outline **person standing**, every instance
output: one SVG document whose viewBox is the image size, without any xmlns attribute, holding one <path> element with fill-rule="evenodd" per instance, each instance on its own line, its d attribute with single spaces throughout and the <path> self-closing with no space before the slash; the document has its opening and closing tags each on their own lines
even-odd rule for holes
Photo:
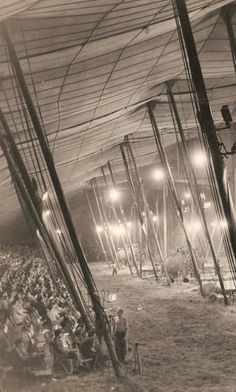
<svg viewBox="0 0 236 392">
<path fill-rule="evenodd" d="M 117 312 L 117 316 L 114 319 L 114 338 L 115 348 L 118 359 L 121 363 L 125 363 L 126 349 L 126 339 L 128 326 L 127 325 L 127 320 L 124 316 L 123 313 L 124 313 L 123 309 L 119 308 Z"/>
<path fill-rule="evenodd" d="M 117 267 L 115 262 L 113 261 L 111 265 L 112 269 L 112 275 L 113 277 L 117 276 Z"/>
</svg>

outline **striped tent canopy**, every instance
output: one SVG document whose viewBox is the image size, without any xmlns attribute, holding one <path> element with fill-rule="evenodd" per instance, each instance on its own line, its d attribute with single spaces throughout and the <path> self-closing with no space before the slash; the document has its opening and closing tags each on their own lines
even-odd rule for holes
<svg viewBox="0 0 236 392">
<path fill-rule="evenodd" d="M 133 134 L 136 156 L 140 166 L 146 166 L 158 158 L 145 103 L 151 100 L 156 100 L 155 113 L 166 149 L 176 142 L 174 129 L 164 82 L 172 81 L 174 92 L 188 138 L 197 138 L 196 121 L 188 92 L 189 88 L 171 0 L 0 0 L 0 24 L 8 29 L 16 50 L 32 97 L 48 139 L 63 188 L 68 197 L 76 193 L 86 185 L 90 179 L 101 175 L 100 167 L 109 161 L 113 164 L 116 174 L 123 172 L 119 146 L 126 134 Z M 221 105 L 228 104 L 233 118 L 236 106 L 235 72 L 226 25 L 222 16 L 222 7 L 230 5 L 233 27 L 236 31 L 236 2 L 229 0 L 186 0 L 189 14 L 207 88 L 214 120 L 217 126 L 222 126 Z M 16 85 L 4 39 L 1 34 L 0 39 L 0 105 L 32 176 L 34 176 L 34 158 L 30 152 L 21 109 L 22 98 Z M 3 228 L 12 224 L 20 209 L 5 159 L 1 152 L 0 161 L 0 224 Z"/>
</svg>

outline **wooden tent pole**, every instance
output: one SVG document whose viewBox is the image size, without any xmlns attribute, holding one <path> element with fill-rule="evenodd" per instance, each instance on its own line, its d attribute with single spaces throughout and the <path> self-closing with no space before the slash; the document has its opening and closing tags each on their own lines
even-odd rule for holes
<svg viewBox="0 0 236 392">
<path fill-rule="evenodd" d="M 84 323 L 85 323 L 87 329 L 91 328 L 91 323 L 89 319 L 82 300 L 72 284 L 72 281 L 70 275 L 64 262 L 61 258 L 60 254 L 57 249 L 44 227 L 43 222 L 36 208 L 33 200 L 30 195 L 30 188 L 28 183 L 29 179 L 27 171 L 26 170 L 26 178 L 24 173 L 22 175 L 22 168 L 24 164 L 20 159 L 18 160 L 15 153 L 12 154 L 16 160 L 16 164 L 9 154 L 7 146 L 5 141 L 3 135 L 0 135 L 0 144 L 5 156 L 8 163 L 10 172 L 13 177 L 17 187 L 25 202 L 30 215 L 32 218 L 35 225 L 38 229 L 45 243 L 50 244 L 51 249 L 52 248 L 56 258 L 65 283 L 76 307 L 80 313 Z M 24 185 L 23 186 L 22 181 L 20 178 L 20 173 L 23 180 Z"/>
<path fill-rule="evenodd" d="M 195 172 L 194 172 L 188 150 L 186 146 L 186 142 L 184 132 L 182 126 L 181 120 L 179 115 L 173 92 L 170 83 L 166 83 L 167 91 L 169 95 L 171 104 L 179 131 L 179 133 L 182 143 L 183 152 L 186 160 L 188 164 L 188 170 L 186 170 L 186 176 L 188 180 L 191 193 L 196 206 L 197 206 L 197 211 L 201 218 L 203 224 L 204 230 L 211 252 L 216 271 L 224 300 L 225 305 L 228 305 L 228 298 L 225 289 L 220 269 L 220 267 L 214 247 L 212 239 L 208 229 L 205 213 L 202 205 L 200 201 L 200 194 L 196 177 Z M 195 198 L 195 192 L 198 195 Z M 192 185 L 191 179 L 192 178 L 193 183 Z M 193 185 L 195 190 L 194 192 Z"/>
<path fill-rule="evenodd" d="M 111 261 L 108 258 L 109 266 L 110 267 L 111 262 L 112 261 L 114 257 L 109 237 L 109 233 L 105 218 L 103 216 L 102 210 L 101 210 L 99 201 L 95 186 L 94 181 L 91 180 L 90 182 L 92 191 L 93 191 L 94 197 L 97 207 L 100 219 L 103 225 L 104 229 L 105 236 L 108 250 L 109 250 Z"/>
<path fill-rule="evenodd" d="M 92 206 L 92 204 L 90 200 L 89 194 L 87 190 L 85 190 L 85 194 L 89 207 L 93 222 L 98 238 L 100 245 L 106 261 L 109 266 L 109 261 L 107 255 L 103 241 L 101 236 L 97 229 L 97 224 L 94 212 Z"/>
<path fill-rule="evenodd" d="M 202 131 L 205 134 L 208 141 L 208 145 L 211 155 L 216 179 L 228 228 L 232 249 L 234 256 L 234 261 L 236 261 L 236 230 L 235 213 L 231 197 L 224 162 L 221 153 L 218 141 L 214 123 L 206 90 L 205 84 L 199 59 L 188 14 L 185 0 L 174 0 L 176 5 L 183 35 L 185 46 L 187 51 L 189 64 L 193 81 L 198 99 L 199 109 L 199 120 Z"/>
<path fill-rule="evenodd" d="M 234 15 L 235 11 L 235 6 L 234 4 L 231 8 L 231 5 L 227 5 L 221 8 L 221 14 L 224 21 L 226 27 L 231 50 L 232 58 L 235 73 L 236 75 L 236 38 L 232 23 L 232 19 Z M 236 205 L 236 170 L 235 166 L 236 162 L 236 158 L 235 155 L 231 155 L 232 166 L 231 164 L 232 170 L 232 195 L 234 206 Z M 235 141 L 235 135 L 234 128 L 235 127 L 230 124 L 231 134 L 231 139 L 233 145 Z"/>
<path fill-rule="evenodd" d="M 234 68 L 234 69 L 236 73 L 236 39 L 232 23 L 232 19 L 230 18 L 234 15 L 232 14 L 230 14 L 231 9 L 230 5 L 225 5 L 227 6 L 222 7 L 221 11 L 222 17 L 225 23 L 227 31 L 229 41 L 231 49 L 232 56 Z"/>
<path fill-rule="evenodd" d="M 57 283 L 54 274 L 55 276 L 55 272 L 53 269 L 53 265 L 50 261 L 52 259 L 51 251 L 48 246 L 46 251 L 45 252 L 46 245 L 43 241 L 43 245 L 38 237 L 36 233 L 37 228 L 32 217 L 29 213 L 28 209 L 20 191 L 17 186 L 16 181 L 14 177 L 14 173 L 11 173 L 12 179 L 17 196 L 24 216 L 27 224 L 29 226 L 31 233 L 30 233 L 35 242 L 35 243 L 39 243 L 41 249 L 41 253 L 45 259 L 46 259 L 48 268 L 51 274 L 52 279 L 56 287 Z M 49 259 L 49 253 L 50 255 L 50 260 Z M 5 154 L 6 160 L 7 158 Z"/>
<path fill-rule="evenodd" d="M 110 231 L 109 226 L 109 222 L 106 211 L 104 207 L 103 200 L 101 193 L 99 190 L 98 185 L 96 179 L 94 179 L 94 193 L 96 193 L 96 197 L 100 210 L 101 211 L 103 220 L 105 223 L 106 230 L 108 238 L 108 242 L 111 250 L 112 259 L 115 259 L 117 267 L 117 268 L 121 268 L 119 266 L 119 262 L 112 234 Z"/>
<path fill-rule="evenodd" d="M 139 270 L 138 268 L 134 250 L 133 247 L 129 230 L 124 212 L 120 204 L 120 202 L 118 206 L 120 214 L 122 218 L 122 221 L 126 231 L 126 234 L 128 241 L 130 247 L 133 264 L 137 274 L 138 277 L 139 275 Z M 114 187 L 116 187 L 117 183 L 116 183 L 112 168 L 110 162 L 107 163 L 108 168 L 112 181 Z"/>
<path fill-rule="evenodd" d="M 121 153 L 123 161 L 125 168 L 127 179 L 129 185 L 135 208 L 136 208 L 137 213 L 140 223 L 143 235 L 144 235 L 145 241 L 147 245 L 148 253 L 152 266 L 153 271 L 156 281 L 158 281 L 158 277 L 157 272 L 155 267 L 155 263 L 150 246 L 148 240 L 147 233 L 144 227 L 144 222 L 141 209 L 138 202 L 136 193 L 132 178 L 129 167 L 127 159 L 125 153 L 124 148 L 122 144 L 120 144 Z"/>
<path fill-rule="evenodd" d="M 7 46 L 11 63 L 15 69 L 16 77 L 26 104 L 43 154 L 59 204 L 63 218 L 65 222 L 72 243 L 86 283 L 87 289 L 92 301 L 94 310 L 96 317 L 100 324 L 103 335 L 109 351 L 115 374 L 119 379 L 121 376 L 121 371 L 110 333 L 108 326 L 109 324 L 105 313 L 101 303 L 97 289 L 83 252 L 78 240 L 68 205 L 66 200 L 56 171 L 52 154 L 47 141 L 31 97 L 16 53 L 14 46 L 11 40 L 7 29 L 3 23 L 2 31 Z"/>
<path fill-rule="evenodd" d="M 153 236 L 155 242 L 156 248 L 159 254 L 160 259 L 160 263 L 162 267 L 162 269 L 166 277 L 168 285 L 169 283 L 170 285 L 170 279 L 166 269 L 164 256 L 163 255 L 159 241 L 157 235 L 152 218 L 151 219 L 149 208 L 145 194 L 142 181 L 140 175 L 133 152 L 128 136 L 126 134 L 125 138 L 131 157 L 135 169 L 136 177 L 138 182 L 141 195 L 144 204 L 147 217 Z"/>
<path fill-rule="evenodd" d="M 167 208 L 168 198 L 168 189 L 166 185 L 165 181 L 163 181 L 163 248 L 164 258 L 166 259 L 168 255 L 168 212 Z"/>
<path fill-rule="evenodd" d="M 198 282 L 200 290 L 202 296 L 204 296 L 204 292 L 197 264 L 190 240 L 185 226 L 184 219 L 180 203 L 179 202 L 177 192 L 171 172 L 169 163 L 164 149 L 162 145 L 161 140 L 160 133 L 156 121 L 155 116 L 154 116 L 151 103 L 150 102 L 147 104 L 148 112 L 153 131 L 158 151 L 163 164 L 167 181 L 168 186 L 171 194 L 176 206 L 177 210 L 177 216 L 182 227 L 186 240 L 187 245 L 191 258 L 193 268 L 195 276 Z"/>
<path fill-rule="evenodd" d="M 129 256 L 126 243 L 125 244 L 124 236 L 121 230 L 121 239 L 122 243 L 125 253 L 127 260 L 128 265 L 130 272 L 131 275 L 133 275 L 133 272 L 130 263 Z M 121 223 L 115 208 L 113 201 L 112 202 L 112 210 L 114 218 L 118 225 L 121 227 Z M 106 176 L 104 167 L 101 167 L 101 169 L 105 184 L 107 191 L 109 191 L 109 187 Z"/>
</svg>

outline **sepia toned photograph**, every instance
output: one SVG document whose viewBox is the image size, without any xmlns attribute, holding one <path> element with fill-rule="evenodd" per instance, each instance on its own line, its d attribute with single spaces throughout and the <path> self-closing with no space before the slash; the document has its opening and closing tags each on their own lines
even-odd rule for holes
<svg viewBox="0 0 236 392">
<path fill-rule="evenodd" d="M 0 0 L 0 392 L 236 392 L 236 0 Z"/>
</svg>

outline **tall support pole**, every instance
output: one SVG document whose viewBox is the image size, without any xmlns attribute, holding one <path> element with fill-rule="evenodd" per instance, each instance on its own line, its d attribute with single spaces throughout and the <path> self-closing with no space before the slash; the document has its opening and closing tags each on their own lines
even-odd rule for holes
<svg viewBox="0 0 236 392">
<path fill-rule="evenodd" d="M 114 257 L 110 242 L 108 228 L 104 217 L 103 216 L 102 211 L 100 207 L 100 203 L 99 202 L 97 193 L 95 187 L 94 181 L 91 180 L 91 187 L 93 191 L 94 196 L 99 214 L 100 220 L 103 224 L 107 247 L 109 251 L 110 257 L 110 259 L 109 258 L 108 257 L 109 264 L 109 268 L 110 266 L 110 261 L 111 260 L 112 261 Z"/>
<path fill-rule="evenodd" d="M 219 146 L 214 123 L 211 112 L 210 107 L 200 63 L 188 14 L 185 0 L 174 0 L 177 9 L 187 53 L 192 77 L 198 99 L 200 125 L 208 141 L 208 145 L 211 155 L 216 179 L 224 213 L 226 218 L 230 240 L 235 261 L 236 261 L 236 230 L 235 213 L 231 197 L 224 163 Z"/>
<path fill-rule="evenodd" d="M 34 127 L 50 176 L 56 194 L 63 218 L 67 227 L 70 238 L 72 243 L 86 283 L 87 289 L 92 301 L 95 314 L 97 319 L 100 324 L 104 339 L 108 348 L 115 373 L 118 378 L 121 377 L 121 371 L 110 333 L 109 328 L 109 324 L 105 313 L 101 303 L 97 289 L 83 252 L 78 240 L 68 205 L 65 198 L 57 173 L 54 163 L 52 154 L 45 136 L 39 119 L 27 86 L 18 58 L 13 44 L 11 40 L 7 29 L 3 23 L 2 28 L 2 33 L 6 43 L 11 63 L 15 70 L 16 77 L 30 115 L 32 123 Z"/>
<path fill-rule="evenodd" d="M 131 275 L 133 275 L 133 272 L 130 263 L 129 256 L 126 244 L 124 239 L 124 235 L 123 234 L 120 220 L 117 213 L 113 201 L 112 204 L 112 210 L 114 218 L 117 223 L 121 229 L 120 232 L 122 244 L 124 249 L 128 265 L 128 266 L 130 270 Z M 104 180 L 106 186 L 107 192 L 109 191 L 109 187 L 106 176 L 105 171 L 103 166 L 101 169 Z"/>
<path fill-rule="evenodd" d="M 0 144 L 6 158 L 9 168 L 11 174 L 14 179 L 17 188 L 20 194 L 26 203 L 26 207 L 32 219 L 35 226 L 39 231 L 41 236 L 46 244 L 52 249 L 54 254 L 56 258 L 65 283 L 70 294 L 76 307 L 79 311 L 87 329 L 91 328 L 91 323 L 89 319 L 83 302 L 79 294 L 75 289 L 69 273 L 63 260 L 61 259 L 60 254 L 57 249 L 44 227 L 43 222 L 35 206 L 34 199 L 29 195 L 32 191 L 30 188 L 30 179 L 27 172 L 23 172 L 24 164 L 14 152 L 14 156 L 15 162 L 11 157 L 4 136 L 0 133 Z M 22 178 L 20 178 L 20 173 Z"/>
<path fill-rule="evenodd" d="M 143 235 L 144 235 L 145 241 L 147 245 L 148 253 L 152 266 L 155 278 L 158 282 L 158 277 L 157 272 L 155 267 L 155 263 L 150 246 L 149 244 L 146 230 L 144 226 L 144 222 L 141 209 L 140 208 L 137 199 L 137 197 L 135 189 L 130 171 L 125 153 L 123 144 L 120 144 L 121 153 L 124 164 L 127 177 L 128 184 L 129 184 L 132 197 L 137 213 L 141 227 Z"/>
<path fill-rule="evenodd" d="M 12 180 L 14 184 L 15 189 L 21 208 L 27 224 L 30 229 L 32 238 L 34 239 L 35 243 L 39 243 L 42 255 L 46 259 L 48 268 L 51 274 L 52 279 L 56 287 L 57 283 L 55 277 L 55 272 L 52 263 L 52 253 L 49 247 L 44 243 L 42 238 L 41 237 L 41 242 L 36 233 L 37 228 L 31 215 L 30 215 L 25 202 L 20 191 L 17 186 L 13 171 L 12 173 L 11 171 Z M 10 166 L 8 161 L 8 167 Z M 6 153 L 5 155 L 5 156 L 7 160 Z M 50 257 L 49 259 L 49 255 L 50 253 Z"/>
<path fill-rule="evenodd" d="M 233 16 L 233 14 L 231 14 L 231 9 L 230 5 L 227 5 L 223 7 L 222 6 L 221 13 L 225 23 L 228 35 L 230 45 L 231 49 L 233 63 L 235 71 L 236 73 L 236 39 L 232 23 L 231 16 Z"/>
<path fill-rule="evenodd" d="M 221 13 L 226 26 L 229 41 L 230 45 L 235 74 L 236 74 L 236 38 L 232 23 L 232 17 L 234 16 L 233 9 L 235 13 L 235 6 L 234 4 L 231 9 L 230 5 L 226 5 L 221 9 Z M 233 199 L 234 207 L 236 207 L 236 167 L 235 169 L 236 159 L 234 153 L 231 157 L 232 166 L 232 195 Z M 231 137 L 232 145 L 235 141 L 235 132 L 233 132 L 233 128 L 231 127 L 230 126 L 231 133 Z"/>
<path fill-rule="evenodd" d="M 152 232 L 155 243 L 159 256 L 162 269 L 166 277 L 168 285 L 169 283 L 170 285 L 170 279 L 169 277 L 166 269 L 164 257 L 161 248 L 157 235 L 152 218 L 151 219 L 149 208 L 145 194 L 142 181 L 139 172 L 133 152 L 130 143 L 128 136 L 126 134 L 125 139 L 126 143 L 129 150 L 134 167 L 135 168 L 136 176 L 139 186 L 140 191 L 143 201 L 144 204 L 148 222 Z"/>
<path fill-rule="evenodd" d="M 102 238 L 100 233 L 97 229 L 98 226 L 96 220 L 95 215 L 93 210 L 91 201 L 90 200 L 89 194 L 87 190 L 85 190 L 85 193 L 88 204 L 92 218 L 93 222 L 97 235 L 100 245 L 106 261 L 109 266 L 109 261 L 107 255 Z"/>
<path fill-rule="evenodd" d="M 190 189 L 194 203 L 197 208 L 195 208 L 199 215 L 201 219 L 203 226 L 204 232 L 208 242 L 211 252 L 216 271 L 224 300 L 225 305 L 228 305 L 228 298 L 225 289 L 224 285 L 217 256 L 215 252 L 214 245 L 207 224 L 205 213 L 201 202 L 201 198 L 196 177 L 191 161 L 188 150 L 186 146 L 186 142 L 184 132 L 182 126 L 181 120 L 179 115 L 178 110 L 173 93 L 172 89 L 169 83 L 167 83 L 167 89 L 174 114 L 179 131 L 180 138 L 182 142 L 183 153 L 186 161 L 188 165 L 188 170 L 185 170 L 186 176 L 188 180 Z"/>
<path fill-rule="evenodd" d="M 164 180 L 163 187 L 163 246 L 164 244 L 163 249 L 164 257 L 166 260 L 168 253 L 168 235 L 167 231 L 168 223 L 167 207 L 168 195 L 168 189 Z"/>
<path fill-rule="evenodd" d="M 139 270 L 138 268 L 134 250 L 127 222 L 124 212 L 120 204 L 118 206 L 120 214 L 121 218 L 122 216 L 122 221 L 126 231 L 126 234 L 128 241 L 131 253 L 133 264 L 137 274 L 138 277 L 139 275 Z M 117 185 L 110 162 L 107 163 L 108 168 L 112 181 L 114 187 L 118 186 Z"/>
<path fill-rule="evenodd" d="M 101 195 L 101 191 L 100 193 L 99 191 L 98 185 L 95 178 L 94 181 L 94 192 L 96 193 L 97 201 L 99 205 L 100 210 L 102 214 L 103 221 L 105 222 L 105 226 L 107 234 L 108 240 L 110 246 L 112 257 L 112 259 L 114 259 L 118 268 L 120 268 L 119 266 L 119 262 L 117 253 L 115 245 L 112 234 L 110 230 L 110 226 L 106 211 L 104 207 L 104 204 L 103 199 Z"/>
<path fill-rule="evenodd" d="M 204 292 L 201 279 L 198 268 L 195 256 L 193 250 L 192 245 L 190 240 L 185 226 L 184 219 L 182 211 L 181 206 L 178 199 L 177 192 L 171 172 L 167 157 L 162 145 L 159 131 L 154 114 L 153 115 L 152 105 L 148 102 L 147 106 L 151 124 L 152 126 L 155 139 L 158 151 L 163 164 L 168 185 L 170 191 L 176 206 L 178 218 L 181 225 L 184 233 L 191 258 L 193 268 L 195 276 L 198 282 L 200 290 L 202 296 L 204 296 Z"/>
</svg>

